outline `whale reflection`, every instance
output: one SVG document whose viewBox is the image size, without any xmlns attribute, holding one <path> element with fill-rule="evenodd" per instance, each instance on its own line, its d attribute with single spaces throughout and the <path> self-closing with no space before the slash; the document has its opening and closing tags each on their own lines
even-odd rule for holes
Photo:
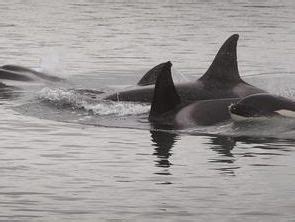
<svg viewBox="0 0 295 222">
<path fill-rule="evenodd" d="M 163 131 L 152 131 L 154 130 L 150 131 L 152 144 L 155 147 L 153 155 L 157 156 L 157 160 L 155 160 L 156 164 L 156 166 L 161 167 L 169 167 L 172 165 L 170 161 L 169 162 L 169 158 L 172 154 L 171 150 L 173 146 L 174 146 L 176 141 L 180 139 L 180 136 L 174 133 L 167 132 Z"/>
<path fill-rule="evenodd" d="M 232 152 L 231 152 L 236 145 L 236 141 L 235 138 L 226 136 L 215 136 L 210 138 L 210 142 L 207 144 L 211 144 L 211 149 L 217 152 L 217 153 L 223 155 L 221 156 L 233 157 L 233 156 Z"/>
<path fill-rule="evenodd" d="M 267 159 L 271 159 L 279 155 L 286 155 L 287 152 L 292 152 L 295 145 L 295 140 L 286 139 L 268 138 L 266 137 L 262 138 L 248 137 L 244 136 L 240 137 L 222 136 L 210 136 L 208 144 L 209 144 L 211 150 L 215 151 L 217 155 L 216 155 L 208 160 L 209 163 L 213 164 L 213 169 L 227 175 L 235 176 L 235 171 L 245 166 L 240 162 L 241 158 L 257 158 L 253 161 L 249 164 L 257 167 L 258 166 L 262 166 L 266 167 L 275 165 L 269 163 Z M 270 158 L 265 158 L 268 156 Z M 253 162 L 257 162 L 254 164 Z"/>
</svg>

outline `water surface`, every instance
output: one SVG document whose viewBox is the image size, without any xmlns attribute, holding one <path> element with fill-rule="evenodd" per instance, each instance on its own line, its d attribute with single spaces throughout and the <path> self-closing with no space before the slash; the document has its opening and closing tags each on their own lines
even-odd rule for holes
<svg viewBox="0 0 295 222">
<path fill-rule="evenodd" d="M 1 96 L 0 119 L 1 150 L 0 169 L 0 221 L 205 221 L 294 221 L 295 197 L 294 131 L 292 122 L 282 124 L 274 122 L 270 127 L 257 126 L 244 130 L 237 130 L 229 124 L 207 129 L 192 129 L 185 131 L 152 131 L 144 116 L 148 111 L 148 105 L 138 104 L 131 106 L 124 104 L 109 104 L 103 107 L 92 97 L 86 97 L 73 89 L 86 89 L 109 90 L 133 85 L 145 71 L 161 62 L 172 60 L 176 77 L 184 75 L 187 80 L 194 80 L 205 72 L 223 41 L 234 33 L 239 33 L 238 58 L 240 72 L 244 79 L 259 87 L 284 96 L 294 97 L 295 21 L 295 4 L 292 0 L 278 1 L 99 1 L 88 0 L 74 1 L 25 1 L 15 0 L 0 3 L 0 34 L 1 64 L 18 64 L 41 69 L 68 79 L 66 84 L 30 84 L 7 82 L 22 89 L 8 91 Z"/>
</svg>

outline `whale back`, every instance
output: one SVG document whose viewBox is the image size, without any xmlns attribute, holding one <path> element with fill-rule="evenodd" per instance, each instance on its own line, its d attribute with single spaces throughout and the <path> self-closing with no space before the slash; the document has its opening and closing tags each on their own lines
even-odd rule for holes
<svg viewBox="0 0 295 222">
<path fill-rule="evenodd" d="M 31 78 L 36 76 L 36 77 L 47 80 L 56 82 L 61 81 L 65 80 L 64 79 L 59 77 L 50 75 L 45 73 L 39 72 L 33 69 L 22 66 L 16 65 L 4 65 L 0 67 L 0 69 L 4 71 L 2 72 L 3 74 L 5 70 L 8 73 L 14 73 L 19 75 L 17 76 L 22 76 L 22 78 L 15 78 L 15 80 L 35 81 L 34 80 L 34 78 Z M 25 75 L 28 74 L 32 76 L 33 77 L 29 77 Z M 0 76 L 0 80 L 2 77 L 3 76 Z M 12 76 L 11 78 L 13 79 L 14 77 Z"/>
</svg>

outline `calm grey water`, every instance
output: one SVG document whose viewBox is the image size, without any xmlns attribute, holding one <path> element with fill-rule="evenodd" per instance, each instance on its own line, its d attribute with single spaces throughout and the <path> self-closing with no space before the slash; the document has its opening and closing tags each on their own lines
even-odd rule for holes
<svg viewBox="0 0 295 222">
<path fill-rule="evenodd" d="M 161 1 L 101 1 L 89 0 L 33 1 L 10 0 L 0 2 L 0 64 L 18 64 L 41 69 L 68 79 L 67 85 L 8 83 L 20 86 L 23 90 L 2 96 L 0 110 L 0 221 L 295 221 L 295 132 L 293 123 L 273 123 L 268 127 L 253 126 L 246 130 L 235 129 L 229 124 L 207 129 L 194 129 L 182 132 L 151 131 L 144 117 L 149 107 L 143 104 L 99 104 L 70 89 L 75 88 L 108 90 L 134 84 L 146 70 L 159 63 L 169 60 L 173 62 L 175 75 L 193 80 L 205 72 L 223 41 L 232 34 L 239 33 L 238 53 L 240 73 L 249 82 L 272 92 L 291 97 L 295 96 L 295 2 L 291 0 L 279 1 Z"/>
</svg>

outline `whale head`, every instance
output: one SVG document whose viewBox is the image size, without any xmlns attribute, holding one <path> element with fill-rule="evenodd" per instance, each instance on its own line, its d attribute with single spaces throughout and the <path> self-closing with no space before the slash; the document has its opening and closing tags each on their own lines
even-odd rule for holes
<svg viewBox="0 0 295 222">
<path fill-rule="evenodd" d="M 293 119 L 295 116 L 295 101 L 290 99 L 279 96 L 266 93 L 259 93 L 261 94 L 256 94 L 248 96 L 229 106 L 229 112 L 232 118 L 237 121 L 253 119 L 263 119 L 276 116 L 292 117 Z"/>
<path fill-rule="evenodd" d="M 267 112 L 263 109 L 260 109 L 250 104 L 245 104 L 241 103 L 237 102 L 239 103 L 232 104 L 229 106 L 229 110 L 231 118 L 236 121 L 250 120 L 253 119 L 264 119 L 272 116 L 276 113 L 272 112 Z"/>
</svg>

